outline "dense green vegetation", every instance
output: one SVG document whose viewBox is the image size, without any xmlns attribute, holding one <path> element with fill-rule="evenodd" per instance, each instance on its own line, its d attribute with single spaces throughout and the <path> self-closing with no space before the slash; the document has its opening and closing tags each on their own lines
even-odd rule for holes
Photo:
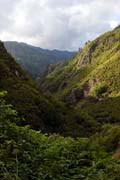
<svg viewBox="0 0 120 180">
<path fill-rule="evenodd" d="M 74 57 L 75 52 L 62 51 L 56 50 L 47 50 L 37 47 L 36 47 L 22 43 L 8 41 L 4 43 L 6 48 L 23 68 L 29 72 L 34 78 L 38 76 L 40 74 L 46 69 L 49 64 L 56 63 L 72 57 L 73 55 Z"/>
<path fill-rule="evenodd" d="M 0 180 L 13 180 L 17 179 L 24 180 L 30 179 L 41 180 L 76 180 L 80 179 L 87 180 L 119 180 L 120 176 L 120 148 L 119 150 L 120 142 L 120 126 L 104 125 L 100 132 L 96 134 L 89 138 L 80 138 L 74 139 L 69 137 L 65 138 L 56 134 L 50 135 L 51 136 L 41 134 L 40 131 L 31 130 L 29 126 L 22 127 L 15 124 L 22 120 L 18 116 L 16 111 L 12 107 L 11 105 L 6 105 L 6 104 L 3 98 L 6 93 L 1 91 L 0 96 L 0 159 Z"/>
</svg>

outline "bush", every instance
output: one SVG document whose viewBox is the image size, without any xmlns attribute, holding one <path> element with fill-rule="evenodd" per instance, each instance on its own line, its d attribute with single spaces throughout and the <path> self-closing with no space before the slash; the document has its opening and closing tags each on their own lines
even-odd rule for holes
<svg viewBox="0 0 120 180">
<path fill-rule="evenodd" d="M 107 92 L 107 88 L 106 84 L 99 84 L 99 85 L 95 87 L 94 91 L 94 95 L 98 98 L 100 98 L 104 97 L 105 93 Z"/>
</svg>

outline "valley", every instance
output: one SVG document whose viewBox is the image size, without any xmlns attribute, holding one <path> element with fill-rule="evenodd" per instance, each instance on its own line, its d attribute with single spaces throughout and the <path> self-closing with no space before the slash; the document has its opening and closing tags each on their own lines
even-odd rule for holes
<svg viewBox="0 0 120 180">
<path fill-rule="evenodd" d="M 13 50 L 14 58 L 6 49 L 7 43 L 0 42 L 0 179 L 3 180 L 79 180 L 120 180 L 120 25 L 113 30 L 105 33 L 94 40 L 88 42 L 78 53 L 70 52 L 57 52 L 59 51 L 49 52 L 39 48 L 35 48 L 25 44 L 20 44 L 15 42 Z M 42 57 L 39 57 L 40 50 L 48 58 L 47 65 L 41 63 L 38 59 L 46 60 Z M 18 52 L 23 52 L 23 57 L 20 53 L 20 59 L 15 60 L 18 56 Z M 34 57 L 37 62 L 37 67 L 33 66 Z M 26 57 L 26 64 L 21 64 Z M 18 46 L 22 49 L 17 51 Z M 31 78 L 30 73 L 35 77 Z M 35 57 L 36 51 L 39 52 Z M 55 59 L 51 58 L 55 55 Z M 29 68 L 28 64 L 32 65 Z"/>
</svg>

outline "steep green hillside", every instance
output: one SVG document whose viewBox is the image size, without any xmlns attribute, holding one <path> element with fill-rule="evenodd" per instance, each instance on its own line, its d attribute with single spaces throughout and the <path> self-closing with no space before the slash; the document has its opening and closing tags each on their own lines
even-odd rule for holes
<svg viewBox="0 0 120 180">
<path fill-rule="evenodd" d="M 87 95 L 93 95 L 93 89 L 100 85 L 102 82 L 105 87 L 105 83 L 109 88 L 108 87 L 106 91 L 106 94 L 111 97 L 112 96 L 118 95 L 120 91 L 120 85 L 119 81 L 120 73 L 119 71 L 120 67 L 119 58 L 120 60 L 120 51 L 119 53 L 120 45 L 120 28 L 118 28 L 111 32 L 108 32 L 93 41 L 88 43 L 83 49 L 82 51 L 78 53 L 76 57 L 69 62 L 63 66 L 57 67 L 52 73 L 48 74 L 45 78 L 46 82 L 42 84 L 43 88 L 48 88 L 48 91 L 57 93 L 60 92 L 63 94 L 68 92 L 72 89 L 75 88 L 83 87 L 84 90 Z M 57 87 L 57 91 L 55 88 L 55 91 L 53 86 Z"/>
<path fill-rule="evenodd" d="M 94 119 L 100 122 L 120 122 L 120 105 L 119 107 L 120 99 L 120 41 L 120 27 L 118 27 L 114 30 L 106 33 L 99 37 L 93 41 L 88 43 L 82 50 L 82 51 L 77 54 L 76 57 L 69 61 L 63 66 L 57 66 L 52 72 L 47 74 L 41 81 L 41 86 L 44 91 L 50 92 L 58 98 L 63 100 L 72 105 L 75 104 L 75 107 L 85 112 L 89 115 Z"/>
<path fill-rule="evenodd" d="M 65 60 L 66 59 L 70 58 L 74 56 L 75 52 L 63 51 L 55 50 L 51 50 L 51 51 L 46 49 L 46 50 L 41 48 L 32 46 L 24 43 L 21 43 L 9 41 L 7 42 L 5 42 L 5 46 L 8 51 L 8 53 L 9 51 L 21 66 L 31 74 L 32 74 L 33 77 L 36 77 L 45 70 L 48 65 L 54 63 Z"/>
</svg>

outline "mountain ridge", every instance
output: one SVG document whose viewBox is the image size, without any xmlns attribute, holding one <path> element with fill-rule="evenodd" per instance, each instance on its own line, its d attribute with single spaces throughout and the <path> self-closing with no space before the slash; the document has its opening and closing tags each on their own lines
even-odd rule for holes
<svg viewBox="0 0 120 180">
<path fill-rule="evenodd" d="M 53 50 L 43 49 L 42 48 L 33 46 L 26 43 L 20 42 L 21 43 L 14 41 L 7 41 L 5 42 L 4 42 L 6 49 L 7 47 L 8 52 L 12 54 L 12 55 L 22 67 L 30 73 L 35 78 L 46 69 L 46 67 L 50 64 L 52 64 L 56 62 L 62 61 L 66 59 L 68 59 L 74 56 L 75 52 L 66 51 L 62 51 L 54 49 Z"/>
</svg>

